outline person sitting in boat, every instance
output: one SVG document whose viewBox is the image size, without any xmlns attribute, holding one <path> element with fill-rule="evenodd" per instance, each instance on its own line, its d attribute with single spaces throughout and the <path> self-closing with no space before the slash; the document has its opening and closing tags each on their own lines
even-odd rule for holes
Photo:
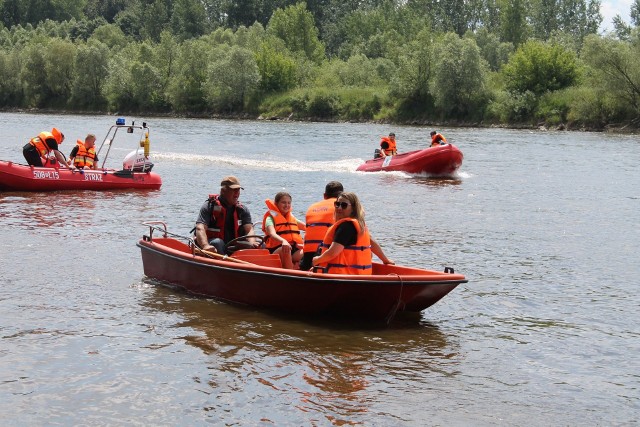
<svg viewBox="0 0 640 427">
<path fill-rule="evenodd" d="M 32 138 L 27 144 L 23 146 L 23 156 L 30 166 L 42 167 L 46 164 L 49 165 L 49 157 L 52 152 L 61 167 L 67 167 L 66 160 L 63 155 L 59 150 L 59 146 L 64 140 L 64 134 L 54 127 L 51 132 L 46 131 L 40 132 L 37 136 Z"/>
<path fill-rule="evenodd" d="M 429 146 L 433 147 L 447 144 L 447 141 L 443 135 L 435 131 L 431 131 L 430 135 L 431 137 L 431 145 Z"/>
<path fill-rule="evenodd" d="M 88 134 L 84 141 L 78 139 L 77 144 L 72 150 L 69 156 L 68 164 L 80 169 L 97 169 L 98 159 L 95 149 L 96 136 L 93 134 Z"/>
<path fill-rule="evenodd" d="M 306 227 L 304 241 L 303 256 L 300 265 L 300 270 L 308 271 L 312 266 L 312 258 L 317 255 L 317 251 L 329 227 L 334 224 L 334 203 L 339 195 L 344 191 L 343 185 L 337 181 L 331 181 L 325 185 L 324 199 L 311 205 L 306 212 Z"/>
<path fill-rule="evenodd" d="M 385 264 L 395 264 L 391 259 L 387 258 L 379 244 L 371 237 L 366 226 L 364 216 L 364 209 L 355 193 L 343 192 L 334 203 L 335 211 L 335 224 L 328 229 L 321 245 L 321 254 L 312 259 L 312 266 L 322 268 L 323 273 L 340 274 L 368 275 L 372 274 L 372 252 Z"/>
<path fill-rule="evenodd" d="M 388 137 L 382 137 L 380 143 L 381 148 L 379 151 L 380 157 L 384 157 L 397 154 L 397 149 L 395 137 L 395 133 L 391 132 Z"/>
<path fill-rule="evenodd" d="M 305 224 L 297 219 L 291 212 L 292 204 L 292 198 L 290 194 L 286 192 L 278 192 L 272 202 L 270 199 L 264 200 L 269 210 L 264 214 L 262 227 L 265 237 L 264 243 L 266 248 L 272 253 L 283 254 L 282 258 L 287 260 L 291 259 L 291 268 L 298 268 L 300 259 L 302 258 L 303 239 L 301 235 L 301 231 L 306 229 Z M 286 262 L 283 262 L 283 266 L 286 266 Z"/>
<path fill-rule="evenodd" d="M 196 222 L 195 233 L 196 244 L 203 250 L 215 252 L 221 254 L 226 254 L 226 243 L 240 236 L 250 236 L 254 234 L 254 230 L 250 212 L 246 206 L 239 202 L 240 191 L 242 188 L 238 179 L 234 176 L 226 176 L 221 182 L 220 194 L 211 194 L 201 208 Z M 259 244 L 254 238 L 248 237 L 247 241 L 253 248 L 258 248 Z"/>
</svg>

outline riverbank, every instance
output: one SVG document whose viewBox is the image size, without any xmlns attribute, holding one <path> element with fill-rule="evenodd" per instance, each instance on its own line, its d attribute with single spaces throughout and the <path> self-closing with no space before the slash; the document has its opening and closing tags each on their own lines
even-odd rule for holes
<svg viewBox="0 0 640 427">
<path fill-rule="evenodd" d="M 577 125 L 571 123 L 549 124 L 542 122 L 536 124 L 528 123 L 502 123 L 472 122 L 449 120 L 440 122 L 427 119 L 397 120 L 345 120 L 323 117 L 302 117 L 291 114 L 283 116 L 252 114 L 244 112 L 240 113 L 187 113 L 181 114 L 173 112 L 118 112 L 96 111 L 78 111 L 30 108 L 32 109 L 0 109 L 0 112 L 34 114 L 90 115 L 137 115 L 147 117 L 202 119 L 245 120 L 297 122 L 340 123 L 367 123 L 432 127 L 437 129 L 450 128 L 485 128 L 508 129 L 524 129 L 544 131 L 572 131 L 629 134 L 640 134 L 640 119 L 635 122 L 611 124 L 601 127 Z"/>
</svg>

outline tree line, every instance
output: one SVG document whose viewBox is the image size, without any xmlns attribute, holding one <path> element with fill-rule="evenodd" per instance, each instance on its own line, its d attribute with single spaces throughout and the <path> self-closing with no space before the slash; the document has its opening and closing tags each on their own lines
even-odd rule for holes
<svg viewBox="0 0 640 427">
<path fill-rule="evenodd" d="M 0 108 L 30 108 L 74 111 L 162 113 L 200 116 L 231 115 L 333 120 L 373 120 L 416 123 L 558 125 L 601 129 L 609 125 L 640 126 L 640 0 L 632 3 L 630 25 L 616 17 L 612 34 L 598 35 L 602 19 L 598 0 L 323 0 L 304 2 L 275 0 L 0 0 Z"/>
</svg>

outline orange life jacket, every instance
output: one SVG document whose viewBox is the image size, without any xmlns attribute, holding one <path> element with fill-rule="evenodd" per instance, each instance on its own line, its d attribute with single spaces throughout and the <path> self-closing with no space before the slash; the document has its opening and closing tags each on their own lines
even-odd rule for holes
<svg viewBox="0 0 640 427">
<path fill-rule="evenodd" d="M 86 149 L 83 140 L 77 140 L 78 150 L 74 159 L 74 166 L 78 168 L 82 168 L 86 167 L 88 168 L 92 168 L 94 164 L 96 155 L 95 148 L 94 146 L 88 150 Z"/>
<path fill-rule="evenodd" d="M 308 209 L 306 215 L 306 227 L 304 243 L 304 253 L 310 252 L 315 253 L 317 249 L 322 242 L 327 231 L 334 223 L 334 206 L 333 204 L 338 198 L 329 198 L 312 204 Z"/>
<path fill-rule="evenodd" d="M 446 138 L 441 134 L 439 132 L 432 137 L 432 141 L 431 146 L 441 145 L 442 144 L 446 144 L 447 142 Z"/>
<path fill-rule="evenodd" d="M 225 223 L 227 211 L 225 207 L 221 203 L 217 194 L 209 195 L 208 201 L 211 207 L 212 214 L 211 219 L 207 225 L 206 234 L 209 240 L 215 238 L 219 238 L 226 242 L 225 235 Z M 240 209 L 244 209 L 243 205 L 239 202 L 237 202 L 234 211 L 234 235 L 228 238 L 230 240 L 239 237 L 238 210 Z"/>
<path fill-rule="evenodd" d="M 382 137 L 380 143 L 382 148 L 382 142 L 387 142 L 389 148 L 382 150 L 384 151 L 386 155 L 395 155 L 397 152 L 396 142 L 394 138 L 393 141 L 391 138 L 387 137 Z"/>
<path fill-rule="evenodd" d="M 303 241 L 297 222 L 297 220 L 290 211 L 286 216 L 281 213 L 275 203 L 271 199 L 266 199 L 265 203 L 269 209 L 264 215 L 262 225 L 262 229 L 265 234 L 265 238 L 264 242 L 267 249 L 275 248 L 281 245 L 280 241 L 270 238 L 266 231 L 266 221 L 268 217 L 272 217 L 274 221 L 274 226 L 276 234 L 286 240 L 291 244 L 296 243 L 298 247 L 302 247 Z"/>
<path fill-rule="evenodd" d="M 49 132 L 43 131 L 29 141 L 29 145 L 30 144 L 35 147 L 39 154 L 43 159 L 46 159 L 52 150 L 46 142 L 47 139 L 51 139 L 55 141 L 55 137 Z"/>
<path fill-rule="evenodd" d="M 325 263 L 318 264 L 326 269 L 324 273 L 339 274 L 368 275 L 372 274 L 372 261 L 371 242 L 370 235 L 367 229 L 361 230 L 358 221 L 352 218 L 343 218 L 330 227 L 325 236 L 321 245 L 321 253 L 325 252 L 331 246 L 337 227 L 344 222 L 351 221 L 355 226 L 357 233 L 357 242 L 353 245 L 345 246 L 343 251 L 339 255 Z"/>
</svg>

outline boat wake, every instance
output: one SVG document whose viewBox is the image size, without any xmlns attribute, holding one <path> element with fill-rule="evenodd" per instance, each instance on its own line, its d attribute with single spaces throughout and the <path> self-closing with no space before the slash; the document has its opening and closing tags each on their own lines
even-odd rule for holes
<svg viewBox="0 0 640 427">
<path fill-rule="evenodd" d="M 223 164 L 236 167 L 250 168 L 258 170 L 283 170 L 297 172 L 319 172 L 323 171 L 342 172 L 355 172 L 358 165 L 364 161 L 359 158 L 349 158 L 337 160 L 325 161 L 304 161 L 289 159 L 285 161 L 279 160 L 245 158 L 232 156 L 218 155 L 207 155 L 183 153 L 163 152 L 154 152 L 153 157 L 154 161 L 163 160 L 180 163 L 182 162 L 192 164 L 214 164 L 218 165 Z"/>
</svg>

